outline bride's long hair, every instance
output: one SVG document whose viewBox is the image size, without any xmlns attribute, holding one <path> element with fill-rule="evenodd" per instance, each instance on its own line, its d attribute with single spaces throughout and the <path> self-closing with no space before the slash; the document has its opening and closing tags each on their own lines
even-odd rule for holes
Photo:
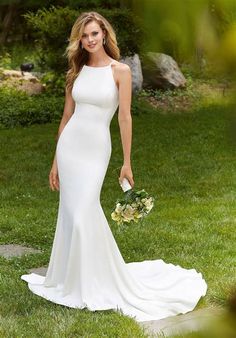
<svg viewBox="0 0 236 338">
<path fill-rule="evenodd" d="M 69 43 L 67 47 L 64 55 L 66 55 L 68 59 L 69 70 L 67 71 L 66 78 L 66 89 L 69 90 L 72 88 L 75 79 L 79 73 L 83 66 L 83 65 L 87 63 L 89 54 L 84 47 L 82 50 L 81 46 L 80 41 L 86 24 L 92 21 L 96 21 L 100 25 L 101 29 L 106 32 L 106 42 L 103 46 L 107 54 L 112 58 L 119 61 L 120 55 L 120 51 L 117 45 L 116 35 L 111 25 L 103 16 L 96 12 L 92 11 L 90 12 L 83 12 L 76 20 L 72 28 L 69 40 Z"/>
</svg>

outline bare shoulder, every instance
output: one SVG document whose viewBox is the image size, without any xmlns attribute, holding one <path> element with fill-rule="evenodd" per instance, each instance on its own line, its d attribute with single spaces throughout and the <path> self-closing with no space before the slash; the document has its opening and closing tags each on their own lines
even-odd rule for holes
<svg viewBox="0 0 236 338">
<path fill-rule="evenodd" d="M 114 70 L 114 74 L 116 78 L 118 83 L 122 81 L 128 81 L 131 77 L 131 71 L 130 67 L 126 63 L 120 62 L 116 60 L 114 60 L 112 64 L 113 70 Z"/>
<path fill-rule="evenodd" d="M 126 64 L 118 61 L 114 60 L 112 64 L 116 73 L 121 75 L 122 76 L 128 75 L 131 74 L 131 70 L 129 66 L 129 65 Z"/>
</svg>

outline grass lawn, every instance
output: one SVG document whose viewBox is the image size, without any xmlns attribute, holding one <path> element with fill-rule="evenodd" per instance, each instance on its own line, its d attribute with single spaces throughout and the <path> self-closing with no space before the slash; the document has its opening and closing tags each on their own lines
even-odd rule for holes
<svg viewBox="0 0 236 338">
<path fill-rule="evenodd" d="M 104 183 L 101 195 L 101 203 L 121 252 L 126 262 L 154 259 L 159 259 L 188 268 L 193 268 L 202 273 L 208 284 L 207 296 L 200 300 L 197 308 L 224 305 L 226 300 L 235 281 L 235 274 L 236 174 L 236 144 L 232 142 L 231 133 L 232 112 L 226 104 L 208 104 L 194 110 L 162 114 L 162 112 L 150 107 L 141 114 L 133 116 L 132 166 L 136 188 L 143 188 L 156 197 L 156 204 L 142 227 L 138 225 L 120 231 L 110 217 L 110 212 L 117 197 L 122 194 L 118 181 L 119 168 L 122 164 L 122 149 L 116 114 L 111 122 L 112 146 L 112 156 Z M 59 124 L 46 124 L 0 131 L 1 154 L 0 179 L 1 189 L 0 238 L 1 244 L 16 243 L 41 249 L 42 253 L 29 255 L 8 260 L 0 257 L 0 337 L 89 337 L 93 338 L 108 337 L 148 337 L 136 322 L 111 310 L 91 312 L 86 309 L 81 310 L 68 308 L 55 304 L 33 294 L 19 277 L 30 269 L 48 264 L 55 230 L 59 193 L 49 190 L 48 177 L 55 149 L 55 139 Z"/>
</svg>

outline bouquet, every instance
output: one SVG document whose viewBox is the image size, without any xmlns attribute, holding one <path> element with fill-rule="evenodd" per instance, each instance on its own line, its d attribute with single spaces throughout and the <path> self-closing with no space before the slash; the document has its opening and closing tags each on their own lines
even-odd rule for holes
<svg viewBox="0 0 236 338">
<path fill-rule="evenodd" d="M 144 217 L 150 212 L 154 205 L 154 197 L 150 196 L 144 189 L 138 191 L 133 189 L 126 178 L 124 178 L 121 184 L 122 189 L 125 194 L 122 198 L 117 199 L 115 206 L 112 211 L 111 216 L 112 219 L 117 222 L 118 225 L 122 225 L 125 223 L 129 223 L 133 222 L 138 223 L 141 219 L 141 224 Z"/>
</svg>

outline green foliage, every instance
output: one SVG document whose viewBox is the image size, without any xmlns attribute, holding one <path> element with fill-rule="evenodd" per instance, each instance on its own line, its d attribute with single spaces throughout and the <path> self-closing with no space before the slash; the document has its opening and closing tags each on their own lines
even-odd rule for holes
<svg viewBox="0 0 236 338">
<path fill-rule="evenodd" d="M 0 55 L 0 68 L 11 69 L 11 56 L 9 52 L 6 51 Z"/>
<path fill-rule="evenodd" d="M 41 78 L 41 82 L 45 84 L 47 93 L 51 94 L 60 95 L 64 96 L 65 92 L 65 75 L 63 74 L 58 74 L 52 71 L 50 71 L 45 73 L 44 73 L 42 77 Z"/>
<path fill-rule="evenodd" d="M 64 96 L 59 97 L 51 95 L 43 94 L 32 96 L 28 96 L 26 93 L 12 89 L 0 87 L 0 128 L 11 128 L 17 126 L 28 126 L 34 124 L 39 124 L 51 122 L 59 120 L 62 114 L 63 108 L 63 104 Z"/>
<path fill-rule="evenodd" d="M 136 93 L 132 98 L 131 110 L 131 114 L 134 115 L 147 114 L 150 110 L 150 104 L 148 104 L 148 102 L 143 99 L 141 93 Z M 143 94 L 146 91 L 142 91 Z"/>
<path fill-rule="evenodd" d="M 100 13 L 106 17 L 110 21 L 116 32 L 117 36 L 118 45 L 120 49 L 122 56 L 132 55 L 136 53 L 142 55 L 143 52 L 142 49 L 143 44 L 145 35 L 145 31 L 142 22 L 139 17 L 135 16 L 133 12 L 132 12 L 127 9 L 116 9 L 118 10 L 106 11 L 100 11 Z"/>
<path fill-rule="evenodd" d="M 49 9 L 40 9 L 35 13 L 29 12 L 24 15 L 28 25 L 33 29 L 35 37 L 35 44 L 39 54 L 40 60 L 40 66 L 44 69 L 52 69 L 58 71 L 56 72 L 63 71 L 67 68 L 67 60 L 64 54 L 68 41 L 71 29 L 76 19 L 81 13 L 81 11 L 68 8 L 51 6 Z M 132 12 L 126 9 L 115 9 L 111 10 L 98 8 L 98 9 L 93 8 L 92 10 L 96 10 L 107 19 L 112 25 L 117 35 L 118 44 L 121 51 L 121 55 L 131 55 L 135 53 L 139 53 L 141 50 L 143 36 L 143 32 L 140 19 L 136 18 L 132 13 Z"/>
<path fill-rule="evenodd" d="M 197 104 L 200 97 L 199 93 L 196 90 L 196 81 L 195 81 L 190 77 L 188 77 L 187 81 L 186 88 L 182 88 L 166 89 L 167 90 L 159 89 L 144 89 L 139 92 L 139 96 L 142 97 L 152 97 L 158 100 L 162 100 L 167 99 L 170 103 L 172 99 L 173 98 L 177 97 L 180 98 L 187 97 L 196 100 L 196 104 Z"/>
<path fill-rule="evenodd" d="M 120 0 L 85 0 L 87 1 L 81 0 L 64 0 L 64 4 L 69 7 L 72 8 L 76 9 L 85 7 L 88 8 L 96 7 L 105 8 L 110 8 L 119 7 L 120 5 Z"/>
<path fill-rule="evenodd" d="M 172 0 L 158 1 L 126 0 L 126 2 L 138 16 L 141 16 L 149 33 L 144 45 L 145 51 L 162 52 L 171 55 L 179 62 L 188 61 L 199 63 L 203 56 L 207 61 L 221 61 L 223 66 L 227 67 L 227 55 L 234 65 L 234 72 L 236 68 L 235 62 L 236 49 L 235 47 L 236 33 L 235 25 L 236 21 L 236 4 L 235 0 L 182 0 L 176 1 Z M 230 39 L 225 41 L 228 32 L 231 34 Z M 229 72 L 232 72 L 232 65 Z"/>
</svg>

